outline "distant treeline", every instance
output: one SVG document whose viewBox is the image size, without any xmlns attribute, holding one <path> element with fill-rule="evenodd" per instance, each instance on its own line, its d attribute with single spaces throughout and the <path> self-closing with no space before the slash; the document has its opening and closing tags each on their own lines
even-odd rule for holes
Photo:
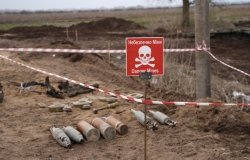
<svg viewBox="0 0 250 160">
<path fill-rule="evenodd" d="M 0 10 L 0 14 L 35 14 L 52 13 L 65 13 L 69 12 L 72 13 L 91 12 L 95 12 L 108 11 L 106 10 L 113 11 L 129 10 L 146 9 L 162 9 L 177 8 L 181 8 L 181 6 L 171 7 L 165 7 L 167 6 L 159 7 L 155 7 L 149 8 L 151 7 L 146 7 L 139 5 L 138 6 L 132 7 L 119 7 L 111 9 L 102 8 L 98 9 L 82 9 L 60 10 L 54 9 L 56 10 L 38 10 L 34 11 L 24 10 Z M 235 5 L 233 6 L 240 5 L 250 5 L 250 2 L 246 2 L 248 3 L 225 3 L 217 4 L 215 5 L 224 6 L 230 6 Z"/>
</svg>

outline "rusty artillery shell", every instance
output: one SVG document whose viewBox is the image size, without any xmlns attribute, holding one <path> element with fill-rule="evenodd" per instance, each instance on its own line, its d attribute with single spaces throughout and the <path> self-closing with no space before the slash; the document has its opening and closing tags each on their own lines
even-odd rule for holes
<svg viewBox="0 0 250 160">
<path fill-rule="evenodd" d="M 54 127 L 52 127 L 51 126 L 50 131 L 54 139 L 62 146 L 67 148 L 71 146 L 71 142 L 69 138 L 64 132 L 62 129 Z"/>
<path fill-rule="evenodd" d="M 78 121 L 77 128 L 83 135 L 84 135 L 88 142 L 89 141 L 98 141 L 100 137 L 100 133 L 98 129 L 94 128 L 92 125 L 87 122 L 83 120 L 79 122 Z"/>
<path fill-rule="evenodd" d="M 115 138 L 116 134 L 116 130 L 111 126 L 107 123 L 105 122 L 100 118 L 96 118 L 92 120 L 92 125 L 100 130 L 101 133 L 104 138 L 110 140 Z"/>
<path fill-rule="evenodd" d="M 75 142 L 79 143 L 83 142 L 83 137 L 81 133 L 71 126 L 66 126 L 68 127 L 64 127 L 63 130 L 70 139 Z"/>
<path fill-rule="evenodd" d="M 123 123 L 120 121 L 111 116 L 107 117 L 105 117 L 105 121 L 113 127 L 114 127 L 119 134 L 123 135 L 127 133 L 128 131 L 128 126 Z"/>
</svg>

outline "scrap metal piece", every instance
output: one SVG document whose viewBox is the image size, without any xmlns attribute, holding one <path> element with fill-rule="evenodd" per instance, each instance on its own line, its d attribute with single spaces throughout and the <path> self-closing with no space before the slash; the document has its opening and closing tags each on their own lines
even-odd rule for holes
<svg viewBox="0 0 250 160">
<path fill-rule="evenodd" d="M 44 103 L 37 103 L 37 105 L 41 108 L 46 108 L 48 106 Z"/>
<path fill-rule="evenodd" d="M 11 81 L 10 83 L 15 86 L 20 90 L 20 93 L 22 93 L 22 91 L 30 90 L 33 86 L 44 86 L 44 83 L 40 83 L 35 81 L 25 82 L 17 83 L 19 82 L 13 82 Z"/>
<path fill-rule="evenodd" d="M 139 93 L 134 93 L 126 95 L 134 98 L 143 98 L 143 94 Z"/>
<path fill-rule="evenodd" d="M 120 121 L 111 116 L 107 116 L 109 117 L 104 117 L 105 121 L 109 124 L 116 129 L 117 132 L 122 135 L 126 134 L 128 131 L 128 126 L 123 123 Z"/>
<path fill-rule="evenodd" d="M 98 99 L 101 101 L 111 103 L 113 103 L 117 101 L 117 98 L 113 97 L 99 97 Z"/>
<path fill-rule="evenodd" d="M 103 107 L 99 108 L 95 108 L 93 109 L 93 113 L 96 114 L 98 113 L 98 111 L 107 109 L 111 109 L 115 108 L 120 104 L 117 102 L 109 104 L 108 105 L 108 106 Z"/>
<path fill-rule="evenodd" d="M 68 97 L 73 97 L 78 95 L 81 94 L 93 92 L 95 90 L 86 87 L 80 86 L 82 85 L 76 84 L 70 85 L 68 81 L 60 81 L 58 87 L 60 90 L 61 91 L 64 93 L 66 93 Z M 90 85 L 96 88 L 99 88 L 99 84 L 92 84 L 94 85 Z"/>
<path fill-rule="evenodd" d="M 78 108 L 84 109 L 84 108 L 88 109 L 91 107 L 86 107 L 87 106 L 91 106 L 93 102 L 91 101 L 87 98 L 83 98 L 81 99 L 77 100 L 79 101 L 73 102 L 73 106 L 76 107 L 80 107 Z M 83 107 L 84 105 L 85 107 Z"/>
<path fill-rule="evenodd" d="M 83 120 L 82 119 L 79 123 L 78 121 L 77 128 L 83 135 L 84 135 L 88 142 L 89 141 L 98 141 L 100 138 L 100 134 L 99 130 L 95 128 L 90 124 L 87 122 Z"/>
<path fill-rule="evenodd" d="M 71 142 L 69 138 L 64 132 L 62 129 L 54 127 L 52 127 L 51 126 L 50 131 L 54 139 L 62 146 L 66 148 L 69 148 L 71 146 Z"/>
<path fill-rule="evenodd" d="M 66 92 L 67 92 L 67 91 L 69 87 L 69 82 L 67 81 L 60 81 L 58 87 L 61 91 Z"/>
<path fill-rule="evenodd" d="M 65 112 L 72 112 L 72 107 L 68 105 L 64 105 L 63 109 L 61 109 Z"/>
<path fill-rule="evenodd" d="M 108 104 L 108 108 L 114 108 L 118 106 L 120 104 L 117 102 L 113 103 Z"/>
<path fill-rule="evenodd" d="M 115 138 L 116 134 L 116 130 L 111 126 L 107 123 L 105 122 L 100 118 L 96 118 L 92 120 L 92 125 L 100 130 L 101 133 L 104 138 L 110 140 Z"/>
<path fill-rule="evenodd" d="M 140 124 L 144 126 L 145 125 L 145 121 L 144 120 L 145 114 L 143 112 L 139 111 L 138 111 L 131 109 L 131 111 L 134 115 L 137 120 L 138 120 Z M 151 118 L 147 116 L 146 119 L 146 125 L 147 129 L 152 130 L 153 130 L 153 131 L 158 129 L 158 125 L 156 121 L 155 121 Z"/>
<path fill-rule="evenodd" d="M 77 130 L 71 126 L 66 126 L 68 127 L 63 127 L 63 130 L 69 138 L 73 141 L 77 143 L 82 143 L 84 139 L 83 138 L 82 134 Z"/>
<path fill-rule="evenodd" d="M 0 103 L 2 103 L 4 98 L 4 96 L 3 87 L 1 83 L 0 84 Z"/>
<path fill-rule="evenodd" d="M 153 116 L 156 120 L 162 124 L 164 124 L 168 125 L 172 127 L 176 126 L 177 122 L 174 121 L 169 118 L 171 117 L 169 117 L 163 113 L 162 112 L 149 110 L 149 111 Z"/>
<path fill-rule="evenodd" d="M 87 104 L 85 105 L 84 105 L 80 108 L 83 110 L 89 110 L 91 107 L 91 105 Z"/>
<path fill-rule="evenodd" d="M 45 83 L 43 84 L 47 87 L 47 91 L 46 94 L 52 97 L 59 98 L 59 99 L 63 99 L 64 97 L 61 92 L 57 91 L 54 87 L 50 85 L 50 81 L 48 75 L 45 79 Z"/>
<path fill-rule="evenodd" d="M 245 93 L 241 92 L 233 91 L 232 96 L 233 94 L 233 99 L 239 99 L 240 98 L 244 104 L 244 101 L 246 103 L 250 103 L 250 95 L 246 95 Z"/>
<path fill-rule="evenodd" d="M 73 106 L 76 107 L 78 107 L 82 109 L 90 109 L 91 105 L 92 105 L 92 101 L 88 100 L 85 100 L 81 99 L 75 102 L 73 102 Z"/>
<path fill-rule="evenodd" d="M 51 104 L 53 105 L 48 106 L 49 111 L 52 112 L 62 112 L 64 107 L 65 107 L 65 104 L 59 103 L 55 102 L 57 103 Z"/>
</svg>

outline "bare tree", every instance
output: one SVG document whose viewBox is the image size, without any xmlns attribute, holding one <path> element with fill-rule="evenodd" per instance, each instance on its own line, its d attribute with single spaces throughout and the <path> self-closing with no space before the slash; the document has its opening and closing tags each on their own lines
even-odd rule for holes
<svg viewBox="0 0 250 160">
<path fill-rule="evenodd" d="M 189 13 L 190 8 L 190 4 L 194 3 L 193 2 L 193 0 L 182 0 L 182 6 L 183 4 L 182 9 L 182 17 L 181 24 L 182 28 L 184 28 L 190 26 L 190 17 L 189 19 L 190 11 Z M 151 1 L 156 1 L 158 3 L 166 2 L 167 1 L 172 2 L 176 0 L 153 0 Z"/>
<path fill-rule="evenodd" d="M 198 99 L 208 97 L 212 96 L 211 95 L 210 74 L 210 72 L 209 55 L 204 52 L 205 51 L 197 51 L 196 56 L 196 98 Z M 202 44 L 204 41 L 208 48 L 210 46 L 209 25 L 208 21 L 209 13 L 209 0 L 196 0 L 195 3 L 195 38 L 196 44 Z"/>
<path fill-rule="evenodd" d="M 190 20 L 189 16 L 190 12 L 189 14 L 190 3 L 189 0 L 182 0 L 183 4 L 182 13 L 182 20 L 181 24 L 183 28 L 188 27 L 190 24 Z"/>
</svg>

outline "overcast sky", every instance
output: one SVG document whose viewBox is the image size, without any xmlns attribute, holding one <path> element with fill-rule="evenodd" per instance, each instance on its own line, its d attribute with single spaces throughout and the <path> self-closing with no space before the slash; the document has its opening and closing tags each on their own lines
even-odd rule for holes
<svg viewBox="0 0 250 160">
<path fill-rule="evenodd" d="M 172 6 L 181 5 L 182 1 L 183 0 L 173 0 L 173 2 L 169 2 L 168 0 L 0 0 L 0 10 L 42 10 L 63 9 L 91 9 L 108 8 L 106 9 L 121 7 L 133 7 L 141 5 L 140 6 L 148 7 L 167 6 Z M 242 2 L 250 2 L 250 0 L 215 0 L 223 3 Z"/>
</svg>

